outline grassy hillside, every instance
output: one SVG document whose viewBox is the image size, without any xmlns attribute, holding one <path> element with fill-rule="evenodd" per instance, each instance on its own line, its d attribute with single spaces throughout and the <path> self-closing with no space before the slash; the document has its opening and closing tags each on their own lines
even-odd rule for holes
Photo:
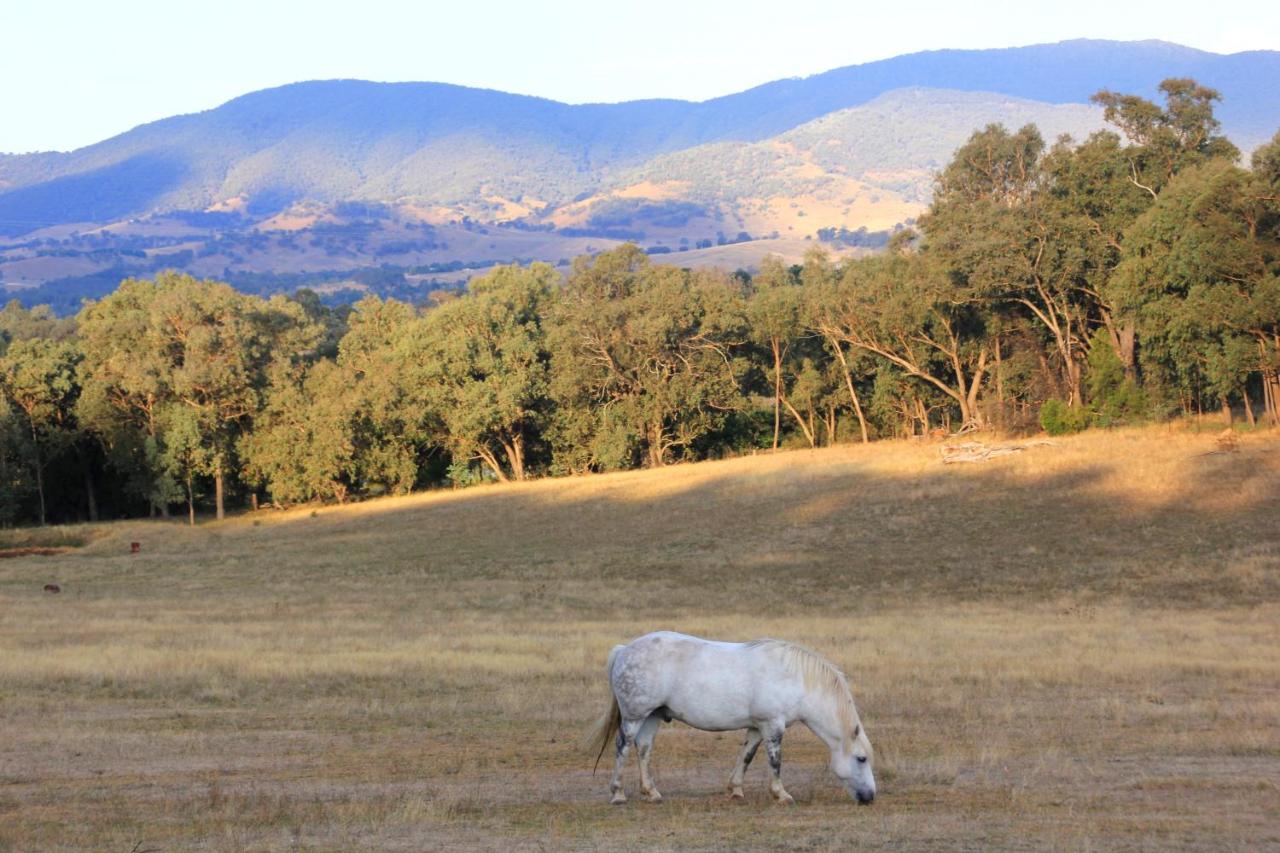
<svg viewBox="0 0 1280 853">
<path fill-rule="evenodd" d="M 344 507 L 261 513 L 201 527 L 135 521 L 6 540 L 2 545 L 64 547 L 85 536 L 91 544 L 57 555 L 0 559 L 0 684 L 7 734 L 0 751 L 0 839 L 10 849 L 472 849 L 637 847 L 660 849 L 1249 847 L 1280 844 L 1274 816 L 1280 715 L 1276 593 L 1280 593 L 1280 440 L 1266 431 L 1246 437 L 1238 454 L 1215 454 L 1212 434 L 1155 429 L 1084 435 L 977 466 L 942 466 L 936 445 L 891 443 L 753 457 L 669 469 L 420 495 Z M 806 642 L 847 670 L 875 749 L 880 795 L 872 808 L 856 808 L 830 776 L 818 741 L 798 726 L 785 740 L 783 773 L 799 805 L 790 811 L 770 804 L 762 768 L 751 768 L 744 805 L 723 794 L 738 739 L 664 726 L 653 758 L 665 803 L 607 806 L 607 776 L 594 776 L 578 738 L 604 704 L 603 660 L 611 645 L 657 627 L 734 639 L 770 635 Z"/>
<path fill-rule="evenodd" d="M 809 160 L 826 171 L 853 176 L 876 188 L 900 194 L 908 201 L 928 203 L 934 174 L 944 168 L 958 148 L 979 128 L 994 122 L 1013 130 L 1034 123 L 1049 145 L 1065 133 L 1080 142 L 1105 126 L 1100 108 L 1078 104 L 1051 104 L 991 93 L 913 88 L 892 92 L 858 108 L 839 111 L 799 127 L 779 137 L 779 141 L 807 154 Z"/>
<path fill-rule="evenodd" d="M 1101 109 L 1079 104 L 1056 105 L 989 93 L 911 88 L 889 92 L 864 105 L 835 112 L 759 143 L 718 143 L 661 157 L 620 178 L 618 183 L 683 181 L 688 185 L 683 195 L 698 201 L 793 195 L 819 190 L 840 174 L 894 191 L 910 190 L 914 201 L 926 201 L 932 173 L 946 165 L 954 152 L 973 132 L 989 123 L 1000 123 L 1013 130 L 1031 122 L 1041 128 L 1042 135 L 1050 142 L 1065 133 L 1079 140 L 1104 127 Z"/>
<path fill-rule="evenodd" d="M 637 216 L 625 223 L 654 233 L 674 199 L 718 214 L 719 229 L 732 236 L 742 229 L 751 234 L 813 235 L 820 228 L 836 227 L 884 229 L 919 215 L 930 198 L 934 176 L 976 129 L 998 122 L 1013 130 L 1032 122 L 1050 144 L 1065 133 L 1080 141 L 1105 126 L 1100 109 L 1078 104 L 1053 105 L 996 94 L 915 88 L 891 91 L 862 106 L 835 112 L 762 142 L 720 142 L 664 155 L 616 178 L 604 192 L 558 211 L 554 219 L 561 224 L 594 221 L 607 200 L 647 198 L 663 202 L 649 217 Z"/>
</svg>

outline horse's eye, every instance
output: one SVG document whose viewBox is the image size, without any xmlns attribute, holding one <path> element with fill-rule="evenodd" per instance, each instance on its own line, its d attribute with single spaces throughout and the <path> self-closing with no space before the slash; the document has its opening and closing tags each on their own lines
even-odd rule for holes
<svg viewBox="0 0 1280 853">
<path fill-rule="evenodd" d="M 856 758 L 859 764 L 865 764 L 867 760 L 867 756 L 860 756 Z"/>
<path fill-rule="evenodd" d="M 852 737 L 857 738 L 860 732 L 860 725 L 855 725 Z"/>
</svg>

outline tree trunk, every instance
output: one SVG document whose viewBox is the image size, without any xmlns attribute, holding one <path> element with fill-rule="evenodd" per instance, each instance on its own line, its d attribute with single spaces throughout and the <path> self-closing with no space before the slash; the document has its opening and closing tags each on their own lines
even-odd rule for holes
<svg viewBox="0 0 1280 853">
<path fill-rule="evenodd" d="M 186 480 L 187 501 L 188 505 L 189 526 L 194 526 L 195 522 L 194 501 L 192 477 L 189 471 Z"/>
<path fill-rule="evenodd" d="M 995 384 L 998 404 L 1003 408 L 1004 400 L 1002 362 L 1002 352 L 1001 339 L 998 334 L 994 340 L 995 374 Z"/>
<path fill-rule="evenodd" d="M 508 479 L 499 461 L 488 448 L 481 447 L 476 450 L 477 455 L 486 466 L 492 471 L 499 482 L 507 482 Z"/>
<path fill-rule="evenodd" d="M 665 463 L 665 449 L 662 442 L 662 436 L 663 430 L 660 424 L 649 427 L 649 442 L 648 453 L 651 467 L 662 467 Z"/>
<path fill-rule="evenodd" d="M 1138 381 L 1138 375 L 1136 359 L 1136 328 L 1131 322 L 1121 326 L 1119 330 L 1119 342 L 1120 346 L 1119 353 L 1127 378 L 1134 381 Z"/>
<path fill-rule="evenodd" d="M 1233 412 L 1228 398 L 1224 394 L 1221 404 L 1223 420 L 1227 427 L 1230 428 L 1233 424 Z"/>
<path fill-rule="evenodd" d="M 525 478 L 523 451 L 523 435 L 517 432 L 513 436 L 508 448 L 509 463 L 511 467 L 514 479 L 522 482 Z"/>
<path fill-rule="evenodd" d="M 46 506 L 43 481 L 42 466 L 37 449 L 35 470 L 39 501 L 39 526 L 45 526 L 46 522 Z"/>
<path fill-rule="evenodd" d="M 1082 373 L 1080 364 L 1073 358 L 1067 362 L 1065 368 L 1068 384 L 1069 406 L 1076 408 L 1083 406 L 1082 381 Z"/>
<path fill-rule="evenodd" d="M 864 444 L 869 442 L 869 433 L 866 420 L 857 394 L 850 377 L 846 374 L 854 410 L 859 423 L 861 439 Z"/>
<path fill-rule="evenodd" d="M 1247 379 L 1241 389 L 1245 416 L 1248 424 L 1251 428 L 1256 426 L 1256 419 L 1252 407 L 1247 388 L 1248 383 Z"/>
<path fill-rule="evenodd" d="M 862 442 L 869 443 L 869 435 L 866 422 L 854 384 L 851 377 L 851 373 L 842 349 L 838 341 L 828 337 L 829 342 L 834 350 L 841 365 L 847 389 L 850 394 L 853 407 L 860 426 Z"/>
<path fill-rule="evenodd" d="M 816 438 L 811 423 L 807 423 L 803 417 L 788 400 L 785 404 L 789 412 L 797 422 L 806 438 L 811 448 L 816 447 Z M 776 435 L 775 440 L 774 449 L 777 450 Z"/>
<path fill-rule="evenodd" d="M 1132 322 L 1117 325 L 1108 310 L 1103 317 L 1113 349 L 1123 366 L 1126 378 L 1137 381 L 1136 354 L 1136 329 Z"/>
<path fill-rule="evenodd" d="M 29 422 L 32 440 L 32 449 L 34 456 L 34 471 L 36 479 L 39 503 L 39 526 L 46 526 L 46 505 L 43 478 L 43 464 L 41 456 L 37 430 L 33 419 L 29 413 Z"/>
<path fill-rule="evenodd" d="M 1268 372 L 1268 378 L 1271 384 L 1272 416 L 1272 424 L 1280 427 L 1280 375 L 1274 368 Z M 1273 343 L 1277 353 L 1280 353 L 1280 334 L 1276 334 L 1273 339 Z"/>
<path fill-rule="evenodd" d="M 1052 389 L 1053 396 L 1061 398 L 1061 390 L 1058 372 L 1052 369 L 1042 347 L 1034 347 L 1042 376 Z"/>
<path fill-rule="evenodd" d="M 216 520 L 223 520 L 225 516 L 224 499 L 224 476 L 221 458 L 216 461 L 215 474 L 215 494 Z"/>
<path fill-rule="evenodd" d="M 1271 390 L 1268 373 L 1264 370 L 1262 373 L 1262 385 L 1263 401 L 1262 418 L 1270 421 L 1272 410 Z"/>
<path fill-rule="evenodd" d="M 772 339 L 771 343 L 774 360 L 774 428 L 772 449 L 776 451 L 779 446 L 781 415 L 781 390 L 782 380 L 781 376 L 782 362 L 781 350 L 776 339 Z"/>
<path fill-rule="evenodd" d="M 84 483 L 86 496 L 88 516 L 91 523 L 97 522 L 99 519 L 91 465 L 86 461 L 84 469 Z"/>
</svg>

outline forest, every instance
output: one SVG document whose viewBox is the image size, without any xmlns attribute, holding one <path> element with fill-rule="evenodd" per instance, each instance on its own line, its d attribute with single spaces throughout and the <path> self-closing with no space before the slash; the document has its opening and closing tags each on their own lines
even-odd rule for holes
<svg viewBox="0 0 1280 853">
<path fill-rule="evenodd" d="M 0 312 L 0 522 L 4 526 L 181 513 L 223 516 L 228 507 L 334 501 L 427 488 L 649 466 L 769 449 L 987 428 L 1062 432 L 1214 411 L 1255 424 L 1280 421 L 1280 132 L 1242 165 L 1240 151 L 1221 134 L 1213 109 L 1218 93 L 1188 78 L 1163 82 L 1164 104 L 1102 90 L 1095 97 L 1115 131 L 1047 142 L 1032 124 L 1015 131 L 994 124 L 974 133 L 937 176 L 931 206 L 914 227 L 894 233 L 882 253 L 834 263 L 817 242 L 801 266 L 767 260 L 755 274 L 700 271 L 659 264 L 634 245 L 575 260 L 567 278 L 546 264 L 498 267 L 471 282 L 466 294 L 437 293 L 424 306 L 370 296 L 350 307 L 330 308 L 309 291 L 267 299 L 175 272 L 129 280 L 69 318 L 12 303 Z"/>
</svg>

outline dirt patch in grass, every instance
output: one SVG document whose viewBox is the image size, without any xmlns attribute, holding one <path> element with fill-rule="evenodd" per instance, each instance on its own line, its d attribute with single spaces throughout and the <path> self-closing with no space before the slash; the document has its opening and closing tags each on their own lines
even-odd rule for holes
<svg viewBox="0 0 1280 853">
<path fill-rule="evenodd" d="M 12 558 L 26 556 L 51 556 L 67 552 L 68 548 L 38 547 L 30 547 L 0 548 L 0 559 Z"/>
</svg>

